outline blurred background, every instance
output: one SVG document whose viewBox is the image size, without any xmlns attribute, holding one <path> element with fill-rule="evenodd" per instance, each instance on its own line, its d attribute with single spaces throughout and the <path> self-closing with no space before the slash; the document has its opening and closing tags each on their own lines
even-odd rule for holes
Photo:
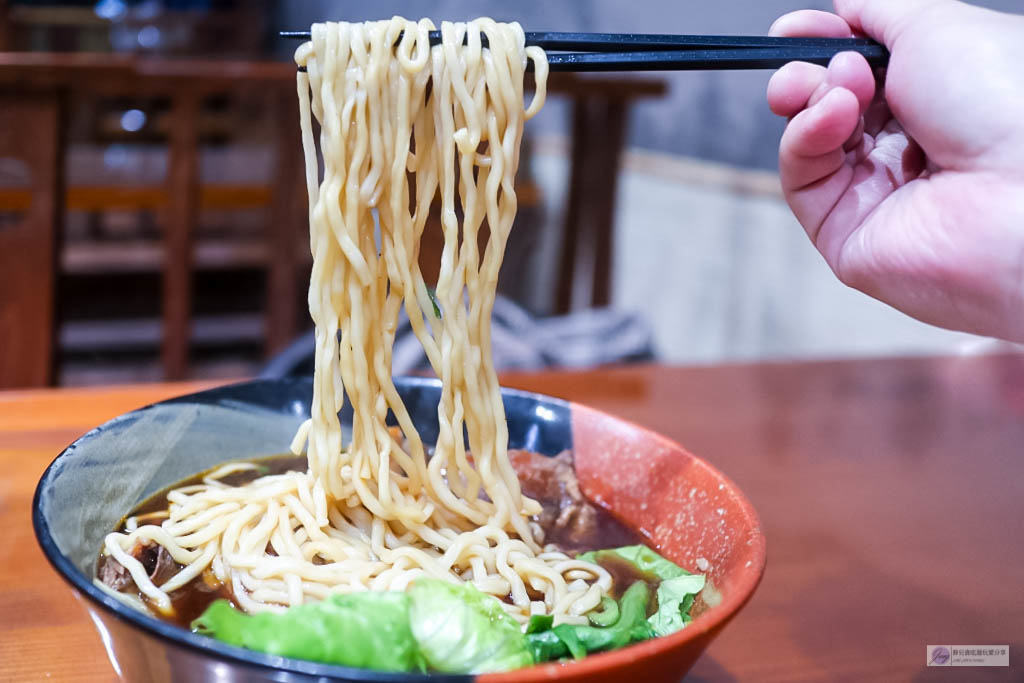
<svg viewBox="0 0 1024 683">
<path fill-rule="evenodd" d="M 719 3 L 589 0 L 569 3 L 468 0 L 286 3 L 278 0 L 101 0 L 97 2 L 0 2 L 0 387 L 86 384 L 205 377 L 241 377 L 292 364 L 310 324 L 304 304 L 309 252 L 291 53 L 297 45 L 277 38 L 277 30 L 304 29 L 317 20 L 360 20 L 398 15 L 458 20 L 484 15 L 518 21 L 528 30 L 740 34 L 765 34 L 777 15 L 803 7 L 829 8 L 831 3 L 782 0 L 727 0 Z M 501 320 L 510 343 L 535 347 L 498 353 L 505 366 L 575 365 L 653 359 L 674 363 L 713 363 L 768 359 L 966 352 L 987 348 L 988 341 L 919 324 L 835 281 L 782 200 L 775 171 L 777 143 L 784 123 L 769 112 L 763 98 L 769 71 L 553 77 L 548 105 L 528 126 L 519 185 L 520 208 L 500 286 L 506 305 Z M 978 3 L 1008 11 L 1021 11 L 1013 0 Z"/>
</svg>

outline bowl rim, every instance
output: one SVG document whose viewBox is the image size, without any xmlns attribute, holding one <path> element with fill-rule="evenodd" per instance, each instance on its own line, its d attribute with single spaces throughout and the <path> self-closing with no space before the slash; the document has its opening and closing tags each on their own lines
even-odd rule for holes
<svg viewBox="0 0 1024 683">
<path fill-rule="evenodd" d="M 308 382 L 311 378 L 282 378 L 278 379 L 256 379 L 226 384 L 148 404 L 113 418 L 79 436 L 52 460 L 39 479 L 32 499 L 32 523 L 37 543 L 51 566 L 73 590 L 114 618 L 170 645 L 187 649 L 201 655 L 246 666 L 317 677 L 367 681 L 433 682 L 475 680 L 473 674 L 387 672 L 322 663 L 274 655 L 226 644 L 135 610 L 97 588 L 57 546 L 42 510 L 42 494 L 55 474 L 55 468 L 59 461 L 73 457 L 78 445 L 128 416 L 150 410 L 160 405 L 196 402 L 213 403 L 218 395 L 253 385 L 273 385 L 288 382 Z M 577 661 L 542 663 L 526 669 L 485 674 L 488 680 L 532 680 L 551 679 L 553 667 L 571 677 L 616 667 L 615 659 L 629 652 L 629 659 L 648 657 L 677 647 L 724 626 L 751 597 L 763 575 L 766 558 L 765 540 L 759 517 L 748 499 L 732 480 L 701 458 L 690 453 L 676 442 L 637 424 L 580 404 L 540 393 L 501 387 L 502 395 L 526 398 L 568 409 L 571 423 L 573 410 L 585 410 L 622 423 L 684 453 L 726 487 L 734 496 L 752 533 L 751 562 L 732 591 L 717 605 L 707 610 L 678 632 L 638 643 L 613 651 L 593 654 Z M 427 377 L 395 377 L 396 386 L 440 386 L 440 380 Z"/>
</svg>

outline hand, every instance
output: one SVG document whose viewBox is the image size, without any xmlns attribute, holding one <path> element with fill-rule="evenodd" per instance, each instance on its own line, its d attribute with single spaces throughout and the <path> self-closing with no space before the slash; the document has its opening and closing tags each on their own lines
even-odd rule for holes
<svg viewBox="0 0 1024 683">
<path fill-rule="evenodd" d="M 919 319 L 940 326 L 1024 342 L 1024 17 L 999 13 L 948 0 L 834 0 L 837 14 L 808 10 L 786 14 L 773 24 L 771 35 L 841 37 L 867 35 L 885 44 L 892 54 L 882 91 L 876 91 L 875 77 L 864 58 L 855 53 L 838 54 L 827 68 L 794 61 L 774 74 L 767 89 L 771 111 L 790 118 L 780 143 L 779 164 L 784 195 L 806 232 L 840 280 Z"/>
</svg>

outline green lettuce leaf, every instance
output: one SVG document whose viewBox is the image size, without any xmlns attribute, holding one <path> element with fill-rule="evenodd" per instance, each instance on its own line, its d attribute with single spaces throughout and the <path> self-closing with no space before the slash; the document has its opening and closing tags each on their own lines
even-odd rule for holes
<svg viewBox="0 0 1024 683">
<path fill-rule="evenodd" d="M 627 589 L 618 605 L 618 617 L 614 623 L 604 627 L 564 624 L 550 628 L 551 618 L 533 617 L 527 628 L 526 639 L 535 662 L 556 660 L 569 656 L 579 660 L 587 653 L 621 648 L 630 643 L 648 639 L 654 634 L 646 618 L 649 591 L 646 583 L 641 581 L 633 584 Z M 545 626 L 551 630 L 542 630 Z"/>
<path fill-rule="evenodd" d="M 531 665 L 534 661 L 525 636 L 516 620 L 506 613 L 497 599 L 478 590 L 470 584 L 458 585 L 435 579 L 417 579 L 408 590 L 410 627 L 424 660 L 431 669 L 442 672 L 476 673 L 511 670 Z"/>
<path fill-rule="evenodd" d="M 593 551 L 579 555 L 578 559 L 600 564 L 600 558 L 606 554 L 613 554 L 631 563 L 640 571 L 657 577 L 660 581 L 656 592 L 658 605 L 657 612 L 649 617 L 648 621 L 656 635 L 666 635 L 682 628 L 692 620 L 689 613 L 696 595 L 705 587 L 705 575 L 692 574 L 642 544 L 613 549 Z"/>
<path fill-rule="evenodd" d="M 641 572 L 651 574 L 662 580 L 674 578 L 681 575 L 690 573 L 643 545 L 633 545 L 610 549 L 591 551 L 578 555 L 577 559 L 599 564 L 601 557 L 610 554 L 615 555 L 631 563 Z"/>
<path fill-rule="evenodd" d="M 386 671 L 403 671 L 424 670 L 409 624 L 409 599 L 404 593 L 388 592 L 363 592 L 344 595 L 334 595 L 321 602 L 292 607 L 281 613 L 262 613 L 249 615 L 235 609 L 225 600 L 217 600 L 192 623 L 193 630 L 230 644 L 271 654 L 333 664 Z"/>
<path fill-rule="evenodd" d="M 655 614 L 648 618 L 649 623 L 657 635 L 666 635 L 679 630 L 691 622 L 692 618 L 689 613 L 696 596 L 705 586 L 705 575 L 684 574 L 674 578 L 662 580 L 657 589 L 658 608 Z"/>
<path fill-rule="evenodd" d="M 384 671 L 423 671 L 428 667 L 439 672 L 470 673 L 513 670 L 538 662 L 584 657 L 587 653 L 621 648 L 628 644 L 678 630 L 690 621 L 689 612 L 695 597 L 704 587 L 704 575 L 692 575 L 643 545 L 583 553 L 579 559 L 600 563 L 602 556 L 609 553 L 631 563 L 650 578 L 631 584 L 618 602 L 609 597 L 603 598 L 600 608 L 589 615 L 590 625 L 554 624 L 551 615 L 532 616 L 524 634 L 516 620 L 507 614 L 497 599 L 469 585 L 458 585 L 435 579 L 417 579 L 405 593 L 375 592 L 335 595 L 322 602 L 294 607 L 284 612 L 247 615 L 223 600 L 213 603 L 192 625 L 194 630 L 231 644 L 276 655 Z M 658 610 L 647 618 L 651 584 L 657 583 Z"/>
</svg>

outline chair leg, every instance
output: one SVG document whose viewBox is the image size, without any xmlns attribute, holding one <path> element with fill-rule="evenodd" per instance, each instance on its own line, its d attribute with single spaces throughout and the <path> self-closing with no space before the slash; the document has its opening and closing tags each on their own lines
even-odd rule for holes
<svg viewBox="0 0 1024 683">
<path fill-rule="evenodd" d="M 576 302 L 594 306 L 607 306 L 610 301 L 614 216 L 618 175 L 625 132 L 627 103 L 623 98 L 581 94 L 573 100 L 570 179 L 556 305 L 556 313 L 568 313 Z M 581 286 L 590 291 L 576 293 Z"/>
<path fill-rule="evenodd" d="M 163 321 L 161 359 L 165 379 L 172 380 L 183 379 L 187 374 L 191 313 L 193 242 L 199 202 L 198 123 L 200 100 L 198 93 L 182 90 L 173 99 L 168 157 L 167 192 L 169 199 L 165 223 L 162 307 Z"/>
<path fill-rule="evenodd" d="M 307 234 L 304 208 L 307 204 L 298 116 L 298 106 L 294 90 L 290 88 L 278 94 L 275 104 L 275 123 L 277 134 L 275 154 L 276 164 L 269 230 L 267 236 L 270 255 L 267 274 L 267 289 L 264 346 L 265 355 L 269 357 L 288 346 L 296 334 L 297 309 L 296 250 L 302 234 Z"/>
</svg>

